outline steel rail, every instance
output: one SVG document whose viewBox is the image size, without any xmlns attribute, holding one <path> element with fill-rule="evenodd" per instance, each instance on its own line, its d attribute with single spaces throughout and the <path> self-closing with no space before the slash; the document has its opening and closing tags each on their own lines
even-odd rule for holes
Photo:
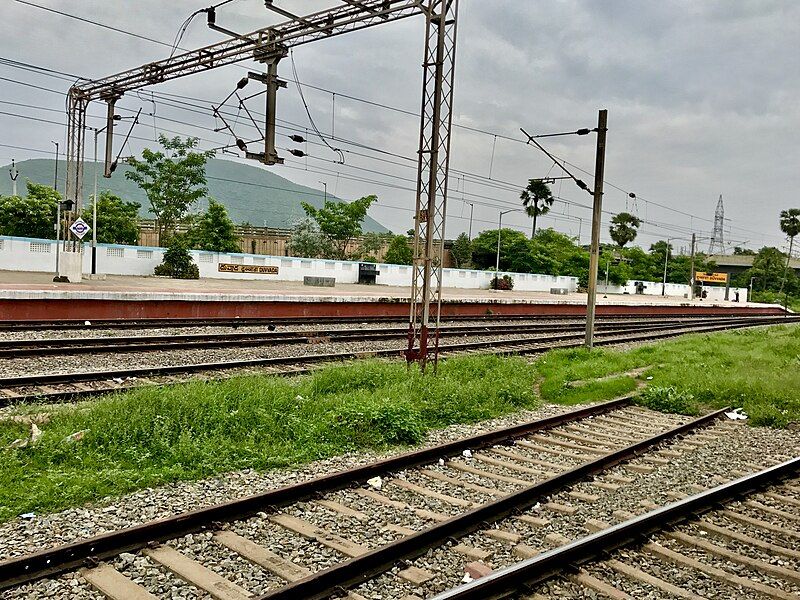
<svg viewBox="0 0 800 600">
<path fill-rule="evenodd" d="M 255 495 L 109 533 L 0 562 L 0 590 L 71 570 L 129 551 L 140 549 L 152 543 L 172 539 L 207 528 L 216 522 L 225 522 L 243 519 L 262 511 L 268 511 L 313 497 L 317 494 L 331 492 L 356 484 L 361 484 L 372 477 L 437 461 L 441 458 L 460 454 L 465 449 L 474 450 L 613 410 L 628 405 L 631 400 L 626 397 L 562 414 L 472 436 L 451 442 L 408 452 L 362 466 L 334 473 Z"/>
<path fill-rule="evenodd" d="M 800 470 L 800 456 L 782 463 L 670 504 L 601 531 L 490 574 L 469 584 L 455 588 L 435 596 L 433 600 L 494 600 L 516 595 L 525 587 L 543 582 L 557 575 L 626 545 L 638 542 L 652 534 L 667 529 L 712 509 L 721 504 L 776 483 L 780 480 L 797 474 Z"/>
<path fill-rule="evenodd" d="M 585 463 L 541 482 L 493 500 L 447 520 L 351 559 L 308 576 L 274 591 L 259 596 L 257 600 L 317 600 L 326 598 L 339 588 L 353 587 L 385 571 L 401 560 L 409 560 L 419 556 L 449 539 L 464 536 L 517 511 L 528 508 L 545 497 L 640 454 L 659 444 L 710 423 L 729 409 L 722 409 Z"/>
<path fill-rule="evenodd" d="M 362 358 L 397 357 L 401 353 L 397 348 L 371 351 L 308 355 L 304 357 L 277 357 L 262 359 L 252 359 L 230 363 L 205 363 L 151 368 L 138 370 L 85 372 L 46 376 L 23 376 L 12 378 L 0 379 L 0 390 L 21 387 L 101 381 L 208 371 L 227 371 L 232 369 L 275 365 L 292 365 L 292 370 L 274 375 L 293 375 L 309 373 L 312 369 L 311 364 L 330 363 Z M 484 342 L 472 342 L 459 344 L 441 345 L 440 350 L 447 355 L 475 349 L 498 348 L 489 354 L 536 354 L 555 348 L 567 348 L 580 346 L 581 333 L 570 335 Z M 689 329 L 685 327 L 663 327 L 659 330 L 647 329 L 644 334 L 631 336 L 629 331 L 618 332 L 605 331 L 596 336 L 595 345 L 611 345 L 628 342 L 649 341 L 694 333 L 707 333 L 756 326 L 767 325 L 771 323 L 747 323 L 736 325 L 720 325 Z M 0 407 L 20 402 L 59 402 L 76 398 L 94 396 L 163 384 L 112 386 L 89 390 L 71 390 L 0 397 Z M 779 324 L 785 323 L 785 319 L 780 318 Z"/>
<path fill-rule="evenodd" d="M 324 361 L 338 361 L 362 358 L 394 356 L 401 354 L 401 349 L 391 348 L 365 351 L 354 351 L 335 353 L 315 354 L 298 357 L 294 356 L 284 356 L 234 360 L 222 363 L 218 362 L 135 368 L 117 370 L 28 375 L 0 378 L 0 388 L 8 388 L 104 380 L 123 379 L 204 371 L 277 365 L 310 363 Z M 567 334 L 497 340 L 455 343 L 438 346 L 441 352 L 450 352 L 489 348 L 502 345 L 511 347 L 528 344 L 551 344 L 571 339 L 581 338 L 583 334 L 579 332 Z M 604 335 L 610 335 L 635 331 L 655 332 L 680 328 L 673 325 L 664 325 L 603 331 Z M 717 325 L 704 328 L 692 328 L 696 331 L 772 324 L 771 319 L 763 322 L 752 324 L 748 322 L 737 325 Z"/>
<path fill-rule="evenodd" d="M 40 356 L 52 354 L 109 353 L 242 346 L 265 346 L 315 343 L 322 338 L 331 342 L 400 339 L 407 337 L 407 327 L 321 330 L 292 330 L 276 332 L 248 332 L 240 333 L 140 336 L 52 338 L 17 340 L 0 340 L 0 358 L 16 358 L 26 356 Z M 571 323 L 547 323 L 453 326 L 439 327 L 440 336 L 546 333 L 583 329 L 583 322 Z M 598 328 L 614 327 L 618 329 L 637 328 L 650 325 L 686 323 L 688 321 L 665 318 L 652 320 L 632 320 L 624 323 L 604 322 L 598 324 Z M 766 317 L 732 317 L 711 319 L 704 322 L 718 324 L 758 320 Z"/>
<path fill-rule="evenodd" d="M 29 331 L 91 329 L 129 329 L 193 327 L 241 327 L 275 325 L 326 324 L 403 322 L 403 316 L 341 316 L 337 317 L 293 317 L 199 318 L 92 319 L 88 321 L 81 319 L 55 320 L 42 320 L 0 321 L 0 331 Z M 749 314 L 726 310 L 725 311 L 705 314 L 668 315 L 655 313 L 635 313 L 602 315 L 597 318 L 603 320 L 648 319 L 655 318 L 700 319 L 735 317 L 758 317 L 781 316 L 777 314 Z M 452 315 L 442 319 L 443 322 L 476 321 L 538 320 L 585 321 L 585 315 L 484 315 Z"/>
</svg>

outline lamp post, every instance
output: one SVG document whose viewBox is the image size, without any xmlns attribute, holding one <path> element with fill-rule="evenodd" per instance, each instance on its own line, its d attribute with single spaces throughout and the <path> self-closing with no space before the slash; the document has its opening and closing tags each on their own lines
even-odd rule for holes
<svg viewBox="0 0 800 600">
<path fill-rule="evenodd" d="M 496 255 L 496 261 L 495 280 L 498 281 L 500 256 L 501 231 L 502 229 L 502 216 L 509 213 L 514 212 L 523 212 L 523 209 L 508 209 L 510 210 L 501 211 L 499 212 L 498 227 L 498 233 Z"/>
<path fill-rule="evenodd" d="M 16 160 L 12 159 L 12 164 L 9 170 L 9 174 L 12 181 L 12 196 L 17 197 L 17 180 L 19 172 L 15 165 L 15 161 Z"/>
<path fill-rule="evenodd" d="M 474 204 L 470 202 L 469 204 L 470 208 L 469 230 L 468 236 L 470 241 L 472 240 L 472 230 L 473 220 Z"/>
<path fill-rule="evenodd" d="M 324 201 L 327 202 L 327 183 L 322 181 L 318 181 L 319 184 L 320 182 L 323 186 L 324 188 Z"/>
<path fill-rule="evenodd" d="M 108 124 L 101 128 L 93 128 L 94 134 L 94 194 L 93 198 L 92 231 L 91 258 L 91 274 L 96 275 L 96 258 L 97 236 L 97 215 L 98 193 L 98 135 L 109 128 Z M 109 165 L 109 178 L 116 168 L 116 160 Z M 119 115 L 111 115 L 111 121 L 117 121 L 123 118 Z"/>
</svg>

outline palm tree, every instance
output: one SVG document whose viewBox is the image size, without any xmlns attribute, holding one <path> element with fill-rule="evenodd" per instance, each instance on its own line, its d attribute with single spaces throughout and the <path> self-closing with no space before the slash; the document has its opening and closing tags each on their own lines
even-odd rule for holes
<svg viewBox="0 0 800 600">
<path fill-rule="evenodd" d="M 792 254 L 793 244 L 793 240 L 800 232 L 800 209 L 794 208 L 781 211 L 780 216 L 780 229 L 790 238 L 790 244 L 782 281 L 779 294 L 783 291 L 786 281 L 788 271 Z"/>
<path fill-rule="evenodd" d="M 521 193 L 520 198 L 523 202 L 526 212 L 533 220 L 531 239 L 535 237 L 538 216 L 548 213 L 554 201 L 551 191 L 547 184 L 542 179 L 530 179 L 527 186 Z"/>
<path fill-rule="evenodd" d="M 641 224 L 641 220 L 637 217 L 627 212 L 622 212 L 614 216 L 611 221 L 611 225 L 609 231 L 612 239 L 622 249 L 626 244 L 633 241 L 636 237 L 638 228 Z"/>
</svg>

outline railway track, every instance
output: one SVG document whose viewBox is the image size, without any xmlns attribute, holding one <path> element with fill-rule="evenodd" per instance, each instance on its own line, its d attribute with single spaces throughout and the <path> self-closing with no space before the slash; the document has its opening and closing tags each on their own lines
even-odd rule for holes
<svg viewBox="0 0 800 600">
<path fill-rule="evenodd" d="M 403 317 L 381 316 L 340 316 L 335 317 L 235 318 L 159 318 L 137 319 L 49 320 L 0 321 L 0 332 L 20 331 L 126 329 L 212 327 L 225 327 L 286 326 L 309 324 L 320 325 L 404 322 Z M 443 322 L 476 321 L 488 321 L 551 320 L 556 319 L 568 321 L 585 321 L 585 316 L 521 315 L 501 315 L 487 314 L 470 316 L 449 316 L 442 318 Z M 654 313 L 641 314 L 601 315 L 597 320 L 655 319 L 664 318 L 663 314 Z M 680 318 L 701 320 L 718 316 L 730 316 L 733 312 L 726 308 L 723 313 L 714 315 L 709 314 L 681 315 Z M 732 316 L 749 316 L 744 314 Z"/>
<path fill-rule="evenodd" d="M 256 597 L 264 600 L 341 597 L 363 600 L 363 587 L 388 579 L 413 593 L 454 585 L 464 573 L 435 573 L 410 561 L 435 551 L 448 554 L 458 565 L 485 566 L 490 554 L 471 542 L 477 535 L 508 546 L 518 559 L 538 554 L 528 537 L 551 526 L 560 516 L 579 514 L 579 507 L 624 492 L 625 487 L 683 453 L 689 454 L 725 435 L 731 426 L 720 420 L 722 410 L 695 419 L 649 412 L 622 399 L 404 454 L 235 501 L 136 526 L 0 562 L 0 587 L 17 597 L 36 596 L 40 579 L 80 572 L 82 586 L 90 586 L 110 599 L 159 597 L 159 591 L 142 586 L 144 569 L 165 571 L 184 598 L 198 593 L 228 600 Z M 771 471 L 768 477 L 792 475 L 798 467 L 798 459 Z M 662 526 L 676 514 L 669 506 L 647 523 Z M 328 557 L 327 566 L 305 564 L 310 558 Z M 728 496 L 708 493 L 706 503 L 719 502 Z M 378 595 L 371 589 L 368 597 L 405 597 L 401 595 Z M 198 536 L 209 542 L 198 551 Z M 475 583 L 499 577 L 501 570 Z M 471 595 L 476 599 L 502 596 Z"/>
<path fill-rule="evenodd" d="M 0 358 L 19 358 L 23 357 L 71 354 L 91 354 L 233 347 L 239 346 L 256 347 L 314 343 L 389 340 L 403 340 L 409 335 L 407 326 L 386 328 L 365 328 L 263 331 L 258 332 L 139 336 L 111 336 L 80 338 L 55 338 L 12 340 L 0 340 Z M 442 326 L 439 330 L 440 337 L 447 338 L 462 336 L 487 335 L 517 335 L 576 332 L 584 329 L 584 322 L 579 321 L 572 323 L 534 323 L 497 325 L 493 324 Z M 596 329 L 635 330 L 644 327 L 698 323 L 697 319 L 663 318 L 655 319 L 599 320 Z M 755 319 L 736 317 L 728 318 L 715 317 L 702 320 L 702 324 L 736 324 Z"/>
<path fill-rule="evenodd" d="M 322 365 L 354 359 L 379 357 L 398 358 L 402 354 L 396 347 L 377 350 L 311 354 L 300 356 L 280 356 L 219 362 L 149 367 L 115 370 L 29 375 L 0 378 L 0 406 L 21 402 L 58 402 L 86 396 L 98 395 L 140 386 L 162 385 L 184 381 L 187 374 L 201 373 L 206 379 L 219 378 L 256 371 L 274 374 L 300 374 Z M 800 322 L 800 317 L 781 316 L 722 320 L 699 324 L 694 322 L 657 324 L 623 324 L 619 327 L 602 328 L 596 333 L 595 345 L 604 345 L 661 339 L 687 333 L 699 333 L 766 325 Z M 484 341 L 454 342 L 439 345 L 440 353 L 445 356 L 479 352 L 502 354 L 537 354 L 553 348 L 576 347 L 581 345 L 584 337 L 581 327 L 562 333 L 497 339 Z"/>
<path fill-rule="evenodd" d="M 521 597 L 526 600 L 544 600 L 569 590 L 576 597 L 589 597 L 593 594 L 616 600 L 633 600 L 645 591 L 649 597 L 697 600 L 720 597 L 794 599 L 800 597 L 800 572 L 797 567 L 800 556 L 797 546 L 800 536 L 800 485 L 800 456 L 751 474 L 739 473 L 739 478 L 699 492 L 662 507 L 650 506 L 650 512 L 640 515 L 617 510 L 618 524 L 594 520 L 586 523 L 586 530 L 592 533 L 577 540 L 550 538 L 554 549 L 545 549 L 526 560 L 466 585 L 437 595 L 433 600 L 479 600 Z M 713 595 L 699 595 L 693 574 L 713 582 Z M 544 583 L 559 579 L 552 587 Z"/>
</svg>

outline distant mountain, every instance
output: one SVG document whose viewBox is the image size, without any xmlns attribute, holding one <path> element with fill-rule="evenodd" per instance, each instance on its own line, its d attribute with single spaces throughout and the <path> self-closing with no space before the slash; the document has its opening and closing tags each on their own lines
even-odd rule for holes
<svg viewBox="0 0 800 600">
<path fill-rule="evenodd" d="M 294 223 L 305 215 L 300 203 L 304 201 L 318 207 L 323 205 L 324 199 L 321 191 L 298 184 L 264 169 L 227 160 L 211 159 L 207 164 L 206 172 L 208 181 L 209 195 L 225 205 L 233 221 L 238 224 L 246 222 L 254 226 L 265 226 L 279 228 L 291 228 Z M 146 197 L 137 185 L 124 177 L 124 172 L 130 168 L 121 164 L 110 180 L 102 178 L 102 164 L 99 164 L 98 190 L 109 190 L 125 199 L 139 202 L 142 206 L 140 213 L 143 218 L 153 218 L 147 210 L 149 204 Z M 54 161 L 50 159 L 31 159 L 16 163 L 20 174 L 17 181 L 19 193 L 24 193 L 26 180 L 52 185 L 54 173 Z M 94 178 L 93 161 L 86 161 L 84 175 L 84 197 L 88 198 L 93 192 Z M 11 194 L 11 182 L 8 172 L 10 165 L 0 166 L 0 195 Z M 363 231 L 382 233 L 390 230 L 367 215 L 363 225 Z M 59 190 L 64 191 L 65 162 L 60 160 L 58 166 Z M 195 207 L 195 211 L 205 210 L 205 202 L 200 201 Z M 338 199 L 330 195 L 328 199 Z"/>
</svg>

